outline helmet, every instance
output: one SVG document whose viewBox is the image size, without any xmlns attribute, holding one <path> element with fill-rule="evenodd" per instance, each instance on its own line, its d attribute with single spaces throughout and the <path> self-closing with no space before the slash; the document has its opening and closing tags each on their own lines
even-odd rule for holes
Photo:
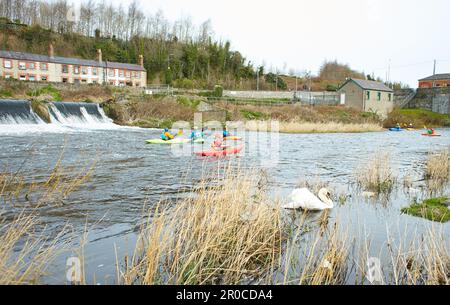
<svg viewBox="0 0 450 305">
<path fill-rule="evenodd" d="M 170 130 L 168 128 L 164 128 L 164 131 L 167 132 Z"/>
</svg>

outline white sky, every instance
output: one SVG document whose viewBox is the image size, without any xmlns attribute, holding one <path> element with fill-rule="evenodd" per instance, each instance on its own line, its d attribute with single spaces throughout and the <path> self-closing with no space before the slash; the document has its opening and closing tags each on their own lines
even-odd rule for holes
<svg viewBox="0 0 450 305">
<path fill-rule="evenodd" d="M 257 64 L 266 63 L 266 68 L 275 67 L 281 69 L 285 66 L 298 70 L 310 70 L 316 73 L 324 59 L 336 59 L 341 62 L 350 64 L 351 68 L 386 78 L 387 68 L 391 60 L 391 80 L 401 81 L 415 87 L 418 79 L 432 74 L 434 58 L 438 60 L 437 73 L 450 73 L 450 1 L 446 0 L 280 0 L 274 1 L 260 0 L 140 0 L 143 11 L 155 13 L 159 8 L 163 10 L 166 17 L 172 21 L 183 16 L 190 16 L 196 25 L 210 18 L 217 38 L 230 39 L 233 49 L 240 51 L 248 59 Z M 113 1 L 117 3 L 128 4 L 131 0 Z"/>
</svg>

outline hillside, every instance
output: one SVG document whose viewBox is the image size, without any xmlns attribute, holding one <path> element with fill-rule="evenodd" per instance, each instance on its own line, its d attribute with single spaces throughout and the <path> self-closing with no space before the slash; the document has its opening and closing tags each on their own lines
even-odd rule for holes
<svg viewBox="0 0 450 305">
<path fill-rule="evenodd" d="M 50 42 L 54 43 L 55 53 L 59 56 L 92 59 L 96 58 L 96 49 L 102 49 L 104 59 L 110 61 L 137 63 L 138 55 L 144 54 L 144 65 L 148 72 L 148 82 L 169 84 L 184 88 L 211 88 L 217 84 L 222 84 L 227 88 L 244 89 L 247 84 L 246 80 L 253 79 L 254 72 L 253 68 L 238 51 L 232 51 L 229 42 L 222 43 L 215 42 L 210 39 L 206 42 L 182 42 L 175 40 L 158 40 L 136 36 L 127 41 L 112 37 L 104 37 L 98 31 L 96 37 L 89 37 L 75 33 L 58 33 L 44 28 L 38 25 L 30 26 L 11 22 L 3 18 L 0 22 L 0 49 L 19 51 L 41 54 L 47 54 Z"/>
</svg>

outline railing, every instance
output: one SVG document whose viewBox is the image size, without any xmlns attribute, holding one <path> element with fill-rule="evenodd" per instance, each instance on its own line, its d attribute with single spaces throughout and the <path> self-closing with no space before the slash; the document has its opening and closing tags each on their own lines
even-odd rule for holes
<svg viewBox="0 0 450 305">
<path fill-rule="evenodd" d="M 397 107 L 402 108 L 406 106 L 410 102 L 413 100 L 417 93 L 415 89 L 410 89 L 411 92 L 400 102 L 396 105 Z"/>
</svg>

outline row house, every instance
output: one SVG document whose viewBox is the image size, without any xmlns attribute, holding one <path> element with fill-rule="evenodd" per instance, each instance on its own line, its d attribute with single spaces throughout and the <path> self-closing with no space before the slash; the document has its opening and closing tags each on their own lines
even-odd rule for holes
<svg viewBox="0 0 450 305">
<path fill-rule="evenodd" d="M 97 58 L 94 60 L 89 60 L 54 56 L 53 45 L 50 45 L 48 55 L 42 55 L 29 53 L 0 50 L 0 76 L 6 79 L 11 78 L 27 81 L 56 82 L 79 84 L 106 84 L 114 86 L 123 86 L 146 87 L 147 81 L 147 75 L 144 65 L 143 55 L 139 55 L 139 64 L 133 64 L 104 61 L 102 57 L 102 51 L 97 49 Z"/>
</svg>

